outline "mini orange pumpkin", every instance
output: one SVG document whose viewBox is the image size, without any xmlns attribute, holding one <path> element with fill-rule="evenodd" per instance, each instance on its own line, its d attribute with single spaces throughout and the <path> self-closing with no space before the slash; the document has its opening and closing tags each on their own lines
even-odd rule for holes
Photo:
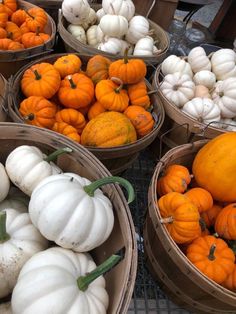
<svg viewBox="0 0 236 314">
<path fill-rule="evenodd" d="M 16 0 L 1 0 L 1 4 L 3 5 L 6 10 L 7 13 L 10 18 L 13 13 L 14 12 L 17 10 L 17 4 Z"/>
<path fill-rule="evenodd" d="M 42 9 L 38 7 L 33 7 L 35 8 L 32 8 L 27 11 L 26 10 L 27 16 L 25 22 L 30 31 L 35 32 L 39 29 L 41 33 L 42 31 L 43 33 L 45 27 L 47 23 L 47 16 L 46 12 Z"/>
<path fill-rule="evenodd" d="M 6 10 L 3 4 L 0 4 L 0 27 L 4 27 L 3 28 L 5 27 L 8 20 L 8 15 Z"/>
<path fill-rule="evenodd" d="M 26 123 L 40 127 L 51 129 L 54 124 L 55 120 L 55 117 L 57 109 L 56 105 L 51 102 L 48 100 L 42 97 L 36 96 L 30 96 L 21 102 L 19 107 L 19 111 L 22 116 L 26 122 Z"/>
<path fill-rule="evenodd" d="M 210 209 L 206 211 L 201 213 L 201 216 L 205 223 L 207 227 L 208 228 L 212 226 L 214 226 L 216 218 L 222 209 L 223 207 L 221 205 L 217 204 L 213 204 L 213 205 Z"/>
<path fill-rule="evenodd" d="M 225 281 L 228 276 L 233 272 L 234 268 L 235 256 L 232 250 L 228 246 L 225 241 L 219 238 L 215 238 L 214 236 L 208 235 L 209 236 L 199 237 L 190 244 L 187 249 L 187 258 L 204 274 L 209 278 L 216 282 L 220 284 Z"/>
<path fill-rule="evenodd" d="M 134 126 L 139 137 L 142 137 L 146 135 L 152 131 L 155 122 L 150 112 L 146 111 L 143 107 L 139 106 L 128 106 L 128 107 L 124 112 L 124 113 L 130 120 Z"/>
<path fill-rule="evenodd" d="M 28 32 L 23 34 L 21 39 L 22 43 L 25 47 L 26 48 L 34 47 L 37 46 L 42 45 L 47 41 L 51 38 L 50 37 L 48 34 L 44 33 L 39 33 L 39 29 L 35 32 L 37 33 L 32 32 Z"/>
<path fill-rule="evenodd" d="M 27 14 L 24 9 L 19 9 L 17 10 L 13 13 L 11 17 L 11 21 L 16 24 L 16 25 L 20 27 L 25 21 L 27 16 Z"/>
<path fill-rule="evenodd" d="M 230 240 L 236 240 L 236 203 L 232 203 L 223 208 L 220 212 L 216 218 L 215 225 L 215 230 L 217 234 L 225 239 Z"/>
<path fill-rule="evenodd" d="M 10 39 L 8 38 L 4 38 L 0 39 L 0 50 L 8 50 L 8 48 L 10 44 L 10 43 L 14 42 Z"/>
<path fill-rule="evenodd" d="M 7 33 L 5 29 L 1 27 L 0 28 L 0 39 L 2 39 L 7 37 Z"/>
<path fill-rule="evenodd" d="M 83 114 L 78 111 L 74 109 L 69 108 L 67 109 L 63 109 L 57 112 L 56 115 L 56 121 L 59 122 L 64 122 L 74 127 L 80 135 L 82 132 L 82 131 L 86 124 L 85 118 L 84 118 Z"/>
<path fill-rule="evenodd" d="M 130 101 L 131 105 L 140 106 L 145 108 L 146 109 L 150 107 L 150 98 L 147 91 L 147 87 L 145 81 L 143 80 L 136 84 L 128 85 L 127 90 L 128 90 L 128 94 Z"/>
<path fill-rule="evenodd" d="M 62 134 L 79 143 L 80 143 L 80 135 L 78 134 L 76 129 L 72 126 L 67 124 L 68 123 L 62 122 L 55 122 L 52 129 L 54 131 Z"/>
<path fill-rule="evenodd" d="M 209 210 L 213 205 L 213 199 L 210 193 L 206 190 L 202 188 L 197 187 L 195 188 L 189 189 L 185 194 L 190 200 L 191 201 L 196 205 L 198 209 L 200 214 L 205 211 Z"/>
<path fill-rule="evenodd" d="M 228 276 L 228 277 L 220 284 L 224 287 L 232 291 L 236 292 L 236 265 L 235 263 L 233 272 L 231 272 Z"/>
<path fill-rule="evenodd" d="M 90 120 L 94 118 L 99 115 L 99 114 L 104 112 L 106 111 L 105 109 L 100 102 L 96 101 L 90 108 L 87 115 L 88 115 L 88 119 Z"/>
<path fill-rule="evenodd" d="M 8 49 L 9 50 L 23 50 L 25 48 L 24 45 L 18 42 L 13 41 L 9 44 Z"/>
<path fill-rule="evenodd" d="M 111 63 L 111 60 L 101 55 L 96 55 L 89 59 L 89 60 L 87 64 L 86 72 L 87 76 L 91 78 L 94 84 L 97 84 L 99 81 L 108 79 L 109 77 L 109 75 L 108 70 Z"/>
<path fill-rule="evenodd" d="M 7 37 L 15 41 L 20 42 L 21 42 L 21 40 L 22 34 L 20 29 L 15 23 L 8 21 L 6 24 L 5 28 L 7 32 Z"/>
<path fill-rule="evenodd" d="M 20 28 L 22 35 L 26 33 L 30 32 L 30 30 L 27 26 L 25 21 L 20 27 Z"/>
<path fill-rule="evenodd" d="M 33 96 L 41 96 L 45 98 L 50 99 L 58 90 L 60 86 L 61 81 L 59 72 L 49 63 L 45 62 L 33 65 L 28 69 L 24 73 L 21 82 L 21 87 L 22 91 L 26 97 Z"/>
<path fill-rule="evenodd" d="M 80 71 L 81 64 L 82 64 L 80 59 L 77 55 L 73 54 L 69 54 L 59 58 L 55 61 L 53 65 L 57 69 L 61 76 L 61 78 L 63 78 L 67 76 L 72 74 L 77 73 Z"/>
<path fill-rule="evenodd" d="M 184 193 L 187 189 L 187 187 L 191 180 L 191 176 L 188 169 L 182 165 L 174 164 L 173 165 L 169 165 L 162 173 L 161 177 L 157 179 L 157 191 L 159 195 L 160 196 L 161 196 L 170 192 L 175 192 Z"/>
</svg>

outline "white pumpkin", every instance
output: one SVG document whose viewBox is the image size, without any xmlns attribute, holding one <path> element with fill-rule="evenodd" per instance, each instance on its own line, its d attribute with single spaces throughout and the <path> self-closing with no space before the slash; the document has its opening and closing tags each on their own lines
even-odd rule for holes
<svg viewBox="0 0 236 314">
<path fill-rule="evenodd" d="M 190 76 L 186 74 L 181 74 L 180 72 L 176 72 L 178 73 L 169 74 L 165 76 L 160 88 L 161 88 L 161 91 L 167 99 L 174 103 L 177 107 L 181 108 L 183 105 L 194 97 L 194 93 L 195 85 L 192 80 Z"/>
<path fill-rule="evenodd" d="M 236 78 L 232 77 L 224 80 L 223 81 L 219 81 L 215 84 L 215 88 L 213 94 L 212 92 L 212 97 L 213 101 L 220 107 L 222 117 L 227 118 L 232 118 L 236 117 Z"/>
<path fill-rule="evenodd" d="M 121 38 L 122 37 L 127 33 L 128 29 L 128 22 L 125 17 L 124 17 L 120 15 L 116 15 L 106 14 L 108 15 L 104 15 L 101 19 L 99 25 L 103 33 L 108 36 L 111 37 Z"/>
<path fill-rule="evenodd" d="M 145 37 L 140 39 L 139 39 L 134 48 L 134 50 L 133 55 L 148 56 L 153 56 L 154 46 L 154 41 L 152 37 L 148 36 Z"/>
<path fill-rule="evenodd" d="M 212 70 L 216 76 L 217 80 L 223 80 L 230 77 L 236 77 L 236 53 L 231 49 L 221 49 L 215 52 L 214 52 L 211 58 Z"/>
<path fill-rule="evenodd" d="M 83 22 L 80 24 L 83 28 L 85 30 L 86 30 L 91 26 L 95 24 L 97 20 L 97 16 L 95 11 L 93 10 L 95 9 L 90 8 L 89 14 L 88 15 L 85 21 L 81 21 Z"/>
<path fill-rule="evenodd" d="M 97 20 L 99 23 L 101 19 L 105 14 L 106 14 L 104 10 L 103 9 L 102 7 L 101 10 L 100 8 L 97 12 L 96 10 Z"/>
<path fill-rule="evenodd" d="M 194 73 L 204 70 L 211 71 L 211 62 L 207 56 L 205 50 L 201 47 L 200 46 L 193 48 L 189 53 L 187 59 L 188 63 L 190 64 L 191 68 Z"/>
<path fill-rule="evenodd" d="M 12 186 L 9 191 L 7 198 L 6 198 L 1 202 L 0 203 L 0 211 L 5 210 L 3 209 L 11 208 L 16 210 L 20 212 L 26 212 L 28 211 L 29 197 L 16 187 Z"/>
<path fill-rule="evenodd" d="M 63 15 L 69 23 L 76 25 L 78 25 L 80 24 L 87 19 L 90 11 L 90 6 L 87 0 L 63 0 L 62 5 L 62 13 Z"/>
<path fill-rule="evenodd" d="M 120 258 L 116 254 L 102 264 L 100 269 L 96 268 L 96 264 L 89 254 L 80 253 L 76 253 L 72 251 L 57 247 L 53 247 L 34 255 L 24 266 L 20 273 L 19 278 L 12 295 L 12 308 L 14 314 L 94 314 L 106 314 L 109 302 L 109 297 L 105 287 L 105 280 L 102 274 L 107 271 L 118 262 Z M 92 282 L 91 275 L 91 271 L 95 275 Z M 88 279 L 88 284 L 85 283 Z"/>
<path fill-rule="evenodd" d="M 97 49 L 113 54 L 120 54 L 122 47 L 123 44 L 121 40 L 117 38 L 113 38 L 111 37 L 106 40 L 108 41 L 103 42 L 99 44 L 98 43 Z"/>
<path fill-rule="evenodd" d="M 8 194 L 10 187 L 10 180 L 5 169 L 4 165 L 1 162 L 0 165 L 0 202 L 5 199 Z"/>
<path fill-rule="evenodd" d="M 85 31 L 83 27 L 79 25 L 75 25 L 71 24 L 69 25 L 68 25 L 67 29 L 73 36 L 74 37 L 81 42 L 85 44 L 87 43 L 86 35 Z"/>
<path fill-rule="evenodd" d="M 133 45 L 124 40 L 120 40 L 121 46 L 120 54 L 123 56 L 128 48 L 128 55 L 134 54 L 133 53 L 134 48 Z"/>
<path fill-rule="evenodd" d="M 105 13 L 108 14 L 114 14 L 124 16 L 128 21 L 133 17 L 135 12 L 135 8 L 134 4 L 132 0 L 103 0 L 102 3 L 102 7 Z"/>
<path fill-rule="evenodd" d="M 42 153 L 41 150 L 34 146 L 22 145 L 14 149 L 8 156 L 6 160 L 5 167 L 8 175 L 11 181 L 22 191 L 26 194 L 30 196 L 33 190 L 41 180 L 56 173 L 60 173 L 63 171 L 50 160 L 57 158 L 56 157 L 58 154 L 73 151 L 69 148 L 61 149 L 55 152 L 48 156 Z"/>
<path fill-rule="evenodd" d="M 96 46 L 104 40 L 104 35 L 99 26 L 97 25 L 92 25 L 87 31 L 86 33 L 87 39 L 88 44 L 93 47 L 98 47 Z"/>
<path fill-rule="evenodd" d="M 132 44 L 136 44 L 138 41 L 140 39 L 148 35 L 149 35 L 149 21 L 144 17 L 140 15 L 136 15 L 129 21 L 129 25 L 128 30 L 124 39 Z"/>
<path fill-rule="evenodd" d="M 195 87 L 194 94 L 194 98 L 196 97 L 207 98 L 211 99 L 211 96 L 207 87 L 203 85 L 196 85 Z"/>
<path fill-rule="evenodd" d="M 218 106 L 210 99 L 197 97 L 189 101 L 183 106 L 182 111 L 193 118 L 202 123 L 209 124 L 210 122 L 211 126 L 213 122 L 221 121 L 220 120 L 220 111 Z"/>
<path fill-rule="evenodd" d="M 178 57 L 175 55 L 170 55 L 162 62 L 161 66 L 161 70 L 164 75 L 171 74 L 178 72 L 189 75 L 191 78 L 193 75 L 193 74 L 189 63 L 179 57 Z"/>
<path fill-rule="evenodd" d="M 29 258 L 36 253 L 47 248 L 48 242 L 32 224 L 28 213 L 21 213 L 13 209 L 6 209 L 0 213 L 0 267 L 1 271 L 0 274 L 0 298 L 4 297 L 11 293 L 16 283 L 20 270 Z"/>
<path fill-rule="evenodd" d="M 196 85 L 203 85 L 209 89 L 212 89 L 214 86 L 216 82 L 216 77 L 214 73 L 210 71 L 206 70 L 203 70 L 198 72 L 194 75 L 193 80 L 194 81 Z"/>
<path fill-rule="evenodd" d="M 12 314 L 11 306 L 11 302 L 7 302 L 5 303 L 1 303 L 0 306 L 0 313 L 3 314 Z"/>
<path fill-rule="evenodd" d="M 236 131 L 236 121 L 232 119 L 228 118 L 221 118 L 220 121 L 220 127 L 229 131 Z"/>
</svg>

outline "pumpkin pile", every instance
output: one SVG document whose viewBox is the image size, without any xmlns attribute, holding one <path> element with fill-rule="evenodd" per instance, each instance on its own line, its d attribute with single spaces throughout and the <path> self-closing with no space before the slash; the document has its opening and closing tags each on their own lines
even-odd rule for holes
<svg viewBox="0 0 236 314">
<path fill-rule="evenodd" d="M 161 70 L 164 76 L 160 89 L 163 95 L 183 112 L 202 123 L 209 124 L 215 127 L 224 129 L 227 131 L 236 131 L 236 53 L 231 49 L 220 49 L 208 56 L 202 47 L 194 47 L 185 59 L 172 55 L 165 59 L 161 65 Z"/>
<path fill-rule="evenodd" d="M 132 0 L 102 0 L 102 8 L 95 12 L 90 6 L 87 0 L 63 0 L 62 5 L 62 13 L 69 24 L 67 28 L 68 32 L 72 34 L 77 39 L 84 44 L 87 44 L 92 47 L 116 55 L 123 55 L 125 50 L 128 49 L 130 55 L 143 56 L 154 56 L 159 54 L 163 51 L 157 48 L 156 43 L 158 39 L 154 37 L 153 30 L 150 29 L 150 25 L 148 19 L 143 16 L 139 15 L 134 16 L 135 12 L 135 6 Z"/>
<path fill-rule="evenodd" d="M 0 298 L 11 298 L 11 306 L 8 302 L 5 307 L 13 314 L 33 313 L 56 314 L 73 312 L 78 314 L 89 313 L 106 314 L 109 302 L 109 297 L 105 287 L 105 280 L 102 275 L 118 263 L 122 257 L 118 255 L 113 255 L 97 267 L 89 252 L 106 241 L 112 232 L 114 224 L 113 206 L 110 200 L 99 188 L 106 184 L 118 183 L 124 186 L 128 193 L 128 203 L 134 200 L 134 190 L 128 181 L 119 177 L 105 177 L 93 182 L 75 173 L 65 173 L 53 162 L 60 154 L 73 152 L 70 148 L 62 148 L 46 156 L 37 146 L 22 145 L 17 147 L 8 154 L 4 165 L 0 162 L 0 266 L 1 270 L 0 293 Z M 5 306 L 1 304 L 1 314 Z"/>
<path fill-rule="evenodd" d="M 155 122 L 150 111 L 152 107 L 145 82 L 146 64 L 140 59 L 128 60 L 126 55 L 123 59 L 112 62 L 103 56 L 97 55 L 89 59 L 84 72 L 81 68 L 82 63 L 80 58 L 74 53 L 57 58 L 53 65 L 46 62 L 36 64 L 27 69 L 24 73 L 21 80 L 21 90 L 26 98 L 19 104 L 19 111 L 24 120 L 29 124 L 50 129 L 54 131 L 65 135 L 83 145 L 97 147 L 109 147 L 129 144 L 146 135 L 153 130 Z"/>
<path fill-rule="evenodd" d="M 21 50 L 37 46 L 42 45 L 50 39 L 50 35 L 44 32 L 44 30 L 48 20 L 46 12 L 42 9 L 38 7 L 34 7 L 26 10 L 19 8 L 16 0 L 3 0 L 0 4 L 0 50 Z"/>
<path fill-rule="evenodd" d="M 190 170 L 183 165 L 177 164 L 168 165 L 163 174 L 157 181 L 157 193 L 159 198 L 157 202 L 157 210 L 159 210 L 161 217 L 160 222 L 166 226 L 167 230 L 172 238 L 186 255 L 189 260 L 206 276 L 224 287 L 236 292 L 236 284 L 235 280 L 236 268 L 235 260 L 236 222 L 236 133 L 232 132 L 227 132 L 211 140 L 200 149 L 193 160 L 192 169 L 192 174 L 190 174 Z"/>
</svg>

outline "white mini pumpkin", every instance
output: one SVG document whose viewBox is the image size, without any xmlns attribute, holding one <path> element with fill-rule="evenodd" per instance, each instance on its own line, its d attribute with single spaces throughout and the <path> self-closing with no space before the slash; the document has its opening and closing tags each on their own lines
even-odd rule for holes
<svg viewBox="0 0 236 314">
<path fill-rule="evenodd" d="M 133 45 L 128 42 L 124 40 L 120 40 L 121 46 L 120 54 L 123 56 L 128 48 L 128 53 L 126 54 L 130 55 L 133 54 L 134 47 L 133 46 Z"/>
<path fill-rule="evenodd" d="M 148 35 L 149 35 L 149 21 L 144 17 L 140 15 L 136 15 L 129 21 L 129 25 L 128 30 L 125 36 L 125 40 L 126 40 L 132 44 L 136 44 L 138 41 L 140 39 Z"/>
<path fill-rule="evenodd" d="M 0 211 L 5 210 L 3 209 L 11 208 L 16 210 L 20 212 L 26 212 L 28 211 L 29 197 L 16 187 L 12 186 L 9 191 L 8 195 L 7 196 L 1 203 L 0 201 Z"/>
<path fill-rule="evenodd" d="M 212 70 L 216 76 L 217 80 L 223 80 L 230 77 L 236 77 L 236 53 L 231 49 L 221 49 L 215 52 L 214 52 L 211 58 Z"/>
<path fill-rule="evenodd" d="M 29 258 L 36 253 L 47 248 L 48 242 L 32 224 L 28 213 L 21 213 L 13 209 L 6 209 L 0 212 L 0 270 L 1 268 L 0 277 L 0 298 L 4 297 L 11 293 L 16 283 L 20 270 Z"/>
<path fill-rule="evenodd" d="M 101 19 L 99 25 L 103 33 L 108 36 L 111 37 L 121 38 L 122 37 L 127 33 L 128 27 L 128 22 L 126 18 L 120 15 L 116 15 L 106 14 Z"/>
<path fill-rule="evenodd" d="M 134 4 L 132 0 L 103 0 L 102 2 L 102 6 L 105 13 L 108 14 L 112 14 L 121 15 L 125 17 L 128 21 L 133 17 L 135 12 L 135 8 Z"/>
<path fill-rule="evenodd" d="M 1 303 L 0 306 L 0 313 L 3 314 L 12 314 L 11 306 L 11 302 L 7 302 L 5 303 Z"/>
<path fill-rule="evenodd" d="M 88 44 L 93 47 L 98 47 L 96 46 L 104 40 L 104 35 L 99 26 L 97 25 L 92 25 L 87 31 L 86 33 L 87 39 Z"/>
<path fill-rule="evenodd" d="M 105 14 L 106 14 L 104 10 L 103 9 L 102 7 L 101 10 L 100 8 L 97 12 L 96 10 L 97 20 L 99 23 L 101 19 Z"/>
<path fill-rule="evenodd" d="M 232 119 L 228 118 L 221 118 L 220 121 L 220 127 L 229 131 L 236 131 L 236 121 Z"/>
<path fill-rule="evenodd" d="M 194 98 L 199 97 L 203 98 L 207 98 L 211 99 L 211 96 L 207 87 L 203 85 L 196 85 L 195 88 L 194 94 Z"/>
<path fill-rule="evenodd" d="M 161 91 L 167 99 L 174 103 L 177 107 L 181 108 L 184 104 L 194 97 L 194 93 L 195 85 L 191 79 L 190 75 L 178 73 L 169 74 L 165 76 L 163 81 L 161 84 Z"/>
<path fill-rule="evenodd" d="M 148 36 L 145 37 L 140 39 L 139 39 L 134 48 L 134 50 L 133 55 L 148 56 L 153 56 L 154 52 L 154 39 L 152 37 Z"/>
<path fill-rule="evenodd" d="M 190 64 L 184 60 L 179 57 L 178 57 L 175 55 L 170 55 L 162 62 L 161 66 L 161 70 L 164 75 L 171 74 L 178 72 L 189 75 L 191 78 L 193 75 Z"/>
<path fill-rule="evenodd" d="M 5 169 L 4 165 L 1 162 L 0 165 L 0 202 L 4 200 L 8 194 L 10 187 L 10 180 Z"/>
<path fill-rule="evenodd" d="M 220 120 L 220 110 L 218 106 L 210 99 L 197 97 L 189 101 L 183 106 L 182 111 L 192 117 L 198 121 L 202 123 L 209 124 L 210 122 L 211 126 L 213 122 L 221 121 Z"/>
<path fill-rule="evenodd" d="M 97 49 L 113 54 L 120 54 L 122 47 L 123 44 L 121 40 L 117 38 L 115 38 L 109 37 L 111 38 L 107 38 L 106 41 L 103 42 L 97 45 Z"/>
<path fill-rule="evenodd" d="M 200 46 L 193 48 L 189 53 L 187 58 L 189 65 L 190 63 L 191 68 L 194 73 L 204 70 L 211 71 L 211 62 L 207 56 L 205 50 L 201 47 Z"/>
<path fill-rule="evenodd" d="M 236 117 L 236 78 L 232 77 L 226 79 L 222 81 L 218 81 L 215 85 L 215 88 L 213 94 L 212 92 L 212 97 L 213 101 L 220 107 L 222 117 L 227 118 L 232 118 Z"/>
<path fill-rule="evenodd" d="M 91 26 L 95 24 L 97 20 L 97 16 L 95 11 L 93 10 L 95 9 L 90 8 L 89 14 L 88 15 L 86 19 L 87 20 L 82 21 L 82 23 L 80 25 L 84 28 L 82 29 L 86 30 Z"/>
<path fill-rule="evenodd" d="M 85 44 L 87 43 L 86 35 L 85 31 L 83 27 L 79 25 L 75 25 L 71 24 L 69 25 L 68 25 L 67 29 L 73 36 L 74 37 L 81 42 Z"/>
<path fill-rule="evenodd" d="M 90 6 L 87 0 L 63 0 L 62 5 L 62 13 L 63 15 L 69 23 L 76 25 L 82 24 L 84 20 L 85 22 L 90 12 Z"/>
<path fill-rule="evenodd" d="M 214 73 L 210 71 L 206 70 L 203 70 L 198 72 L 194 75 L 193 80 L 194 81 L 196 85 L 203 85 L 207 87 L 208 89 L 212 89 L 214 86 L 216 82 L 216 77 Z"/>
</svg>

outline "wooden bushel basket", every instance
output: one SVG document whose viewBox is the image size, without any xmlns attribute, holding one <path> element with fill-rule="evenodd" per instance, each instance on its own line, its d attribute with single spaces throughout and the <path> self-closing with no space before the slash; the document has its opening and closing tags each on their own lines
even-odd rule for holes
<svg viewBox="0 0 236 314">
<path fill-rule="evenodd" d="M 47 24 L 44 31 L 52 37 L 42 45 L 30 48 L 20 50 L 16 51 L 0 51 L 0 73 L 7 79 L 12 75 L 16 73 L 21 67 L 38 57 L 43 55 L 48 54 L 53 51 L 52 49 L 55 43 L 56 27 L 55 23 L 51 16 L 47 14 L 48 20 Z M 18 8 L 27 10 L 36 6 L 28 2 L 21 0 L 17 0 Z"/>
<path fill-rule="evenodd" d="M 113 230 L 107 241 L 97 248 L 90 252 L 94 258 L 96 263 L 100 263 L 112 254 L 122 250 L 124 254 L 122 261 L 113 269 L 105 275 L 106 283 L 106 288 L 108 292 L 110 301 L 107 313 L 110 314 L 127 313 L 133 290 L 135 281 L 137 262 L 137 252 L 134 227 L 128 205 L 125 197 L 119 185 L 115 184 L 109 184 L 102 188 L 104 194 L 108 196 L 112 203 L 115 217 L 115 222 Z M 87 178 L 92 181 L 103 177 L 110 176 L 109 171 L 86 149 L 79 145 L 75 145 L 75 143 L 64 136 L 45 129 L 22 124 L 2 122 L 0 125 L 0 162 L 5 163 L 6 158 L 13 149 L 21 145 L 31 145 L 36 146 L 41 149 L 44 153 L 48 154 L 59 148 L 68 147 L 72 149 L 72 153 L 61 155 L 57 160 L 58 165 L 64 172 L 73 172 Z"/>
<path fill-rule="evenodd" d="M 155 121 L 155 125 L 153 129 L 150 133 L 143 137 L 139 139 L 135 142 L 130 144 L 106 148 L 92 147 L 86 146 L 87 149 L 95 155 L 98 159 L 102 161 L 105 166 L 110 170 L 112 174 L 116 174 L 120 173 L 128 168 L 137 157 L 139 152 L 147 147 L 156 138 L 161 127 L 163 123 L 165 114 L 161 100 L 157 95 L 152 94 L 150 97 L 153 107 L 152 115 Z M 23 98 L 20 88 L 20 82 L 23 74 L 25 70 L 34 64 L 42 62 L 47 62 L 52 63 L 59 57 L 66 54 L 52 54 L 52 55 L 44 57 L 32 62 L 18 71 L 14 78 L 10 83 L 10 88 L 11 92 L 9 93 L 8 102 L 9 115 L 14 122 L 18 122 L 25 123 L 20 114 L 18 109 L 20 103 Z M 77 54 L 80 58 L 82 62 L 82 67 L 87 64 L 87 62 L 91 56 Z M 149 90 L 152 90 L 152 86 L 146 81 L 147 86 Z"/>
<path fill-rule="evenodd" d="M 3 77 L 0 72 L 0 122 L 2 122 L 6 121 L 7 117 L 6 112 L 6 101 L 8 90 L 8 84 L 4 77 Z"/>
<path fill-rule="evenodd" d="M 156 184 L 161 172 L 170 164 L 180 164 L 190 169 L 194 158 L 199 149 L 208 141 L 206 139 L 192 143 L 179 146 L 168 151 L 157 164 L 150 185 L 148 195 L 148 209 L 144 229 L 144 246 L 147 264 L 150 271 L 154 278 L 158 281 L 165 292 L 172 298 L 174 302 L 196 313 L 232 314 L 236 314 L 236 293 L 226 289 L 208 278 L 197 269 L 187 258 L 170 236 L 165 226 L 159 222 L 161 217 L 158 207 L 156 206 L 157 200 Z"/>
</svg>

